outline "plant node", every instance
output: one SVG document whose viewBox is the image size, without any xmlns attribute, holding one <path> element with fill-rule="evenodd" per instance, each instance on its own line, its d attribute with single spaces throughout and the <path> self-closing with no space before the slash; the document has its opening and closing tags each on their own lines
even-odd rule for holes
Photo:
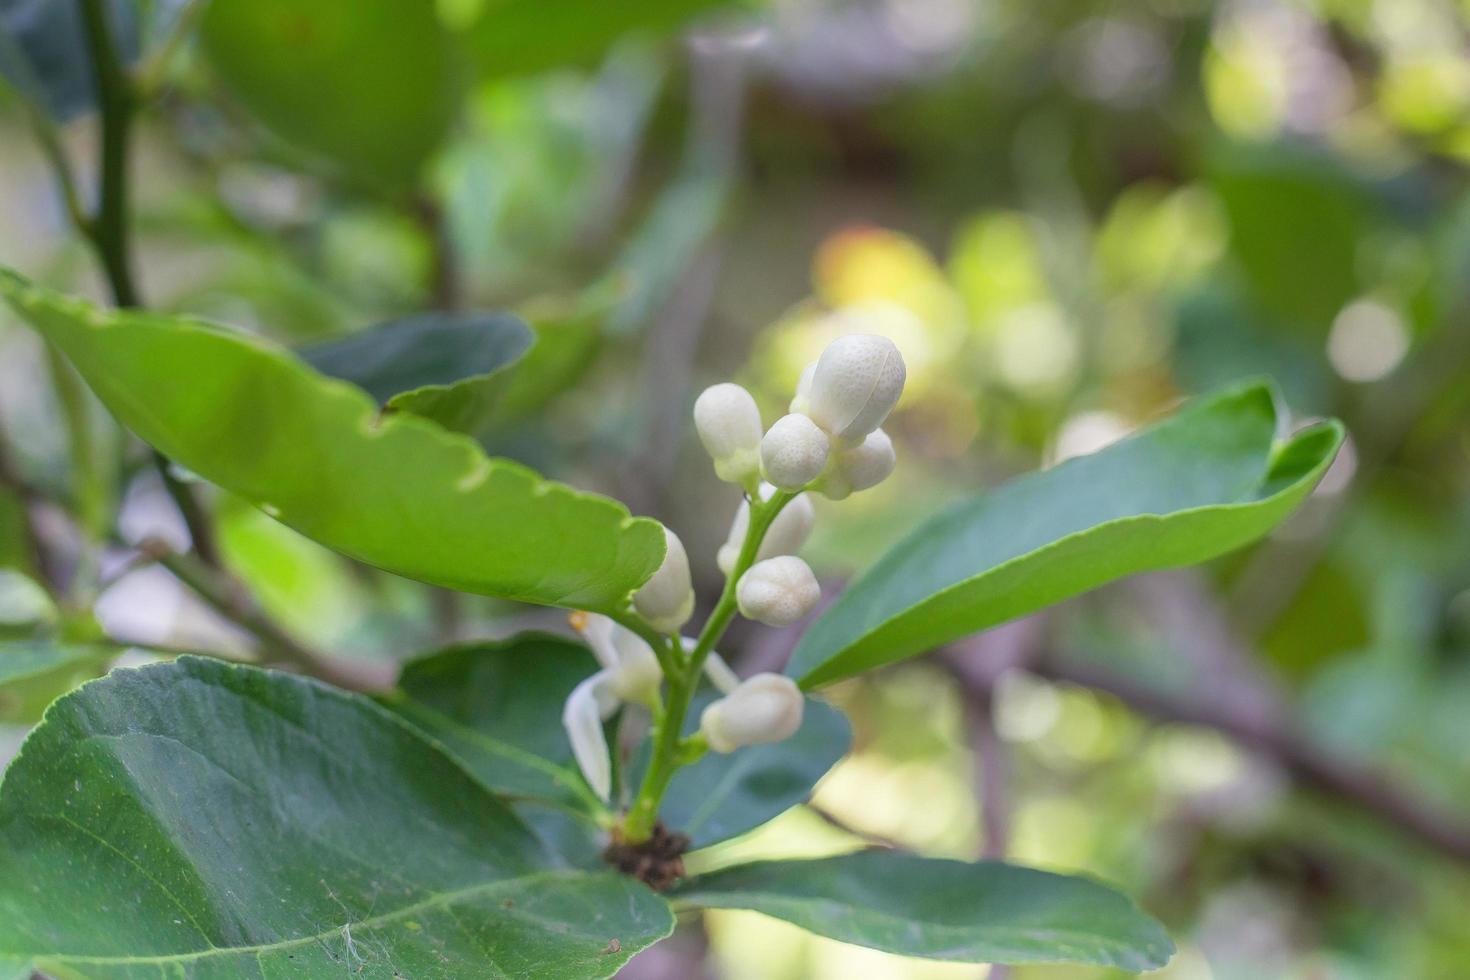
<svg viewBox="0 0 1470 980">
<path fill-rule="evenodd" d="M 685 874 L 683 855 L 690 847 L 690 839 L 687 835 L 671 831 L 659 821 L 648 839 L 636 844 L 627 843 L 616 837 L 603 853 L 604 861 L 623 873 L 639 879 L 656 891 L 665 891 L 678 882 Z"/>
</svg>

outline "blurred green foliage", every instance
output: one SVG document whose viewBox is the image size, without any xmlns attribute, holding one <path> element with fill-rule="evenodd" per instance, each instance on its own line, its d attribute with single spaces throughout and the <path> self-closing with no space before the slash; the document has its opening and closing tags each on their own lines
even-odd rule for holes
<svg viewBox="0 0 1470 980">
<path fill-rule="evenodd" d="M 1109 877 L 1165 919 L 1181 946 L 1170 979 L 1452 977 L 1470 974 L 1467 861 L 1300 779 L 1292 760 L 1209 726 L 1183 724 L 1067 678 L 1094 669 L 1163 697 L 1253 713 L 1274 705 L 1295 732 L 1462 828 L 1470 819 L 1470 310 L 1470 18 L 1463 4 L 1433 0 L 1161 0 L 1040 5 L 1013 0 L 775 0 L 734 11 L 693 0 L 628 4 L 461 0 L 425 4 L 213 0 L 143 116 L 134 177 L 138 267 L 152 305 L 239 322 L 293 345 L 330 341 L 426 309 L 517 310 L 540 336 L 526 358 L 551 357 L 566 370 L 553 391 L 523 392 L 486 444 L 581 486 L 612 492 L 679 529 L 706 587 L 735 502 L 688 437 L 687 408 L 701 384 L 739 374 L 774 418 L 800 372 L 841 323 L 876 323 L 904 349 L 911 383 L 891 426 L 901 460 L 894 479 L 836 509 L 822 509 L 808 556 L 834 582 L 861 568 L 939 507 L 986 484 L 1102 446 L 1193 393 L 1268 374 L 1303 415 L 1344 418 L 1349 447 L 1296 519 L 1257 547 L 1191 574 L 1123 582 L 952 657 L 908 664 L 841 688 L 857 746 L 819 788 L 816 802 L 849 826 L 939 855 L 974 857 L 1003 811 L 1013 859 Z M 42 3 L 0 2 L 0 260 L 61 287 L 95 291 L 97 281 L 56 197 L 22 92 L 58 117 L 60 142 L 82 170 L 92 145 L 86 86 L 55 57 L 32 41 Z M 215 515 L 224 554 L 269 610 L 304 637 L 372 656 L 404 659 L 430 645 L 443 612 L 424 591 L 337 558 L 226 497 Z M 814 939 L 745 912 L 708 916 L 711 957 L 728 977 L 978 977 L 984 971 L 911 962 Z M 57 500 L 79 498 L 44 361 L 29 334 L 0 322 L 0 416 L 15 468 Z M 158 643 L 239 642 L 143 569 L 105 568 L 96 578 L 102 625 Z M 849 847 L 853 837 L 804 810 L 697 857 L 709 863 Z M 60 622 L 14 532 L 0 532 L 0 631 Z M 114 547 L 180 531 L 133 445 Z M 987 798 L 975 747 L 986 706 L 1008 771 L 1004 798 Z M 457 613 L 461 631 L 499 635 L 528 616 L 499 602 L 470 600 Z M 141 4 L 138 65 L 162 50 L 178 4 Z M 749 629 L 724 654 L 762 664 L 791 647 Z M 0 528 L 14 528 L 19 500 L 0 491 Z M 1054 969 L 1012 975 L 1088 979 L 1103 971 Z M 979 689 L 954 660 L 995 668 Z"/>
</svg>

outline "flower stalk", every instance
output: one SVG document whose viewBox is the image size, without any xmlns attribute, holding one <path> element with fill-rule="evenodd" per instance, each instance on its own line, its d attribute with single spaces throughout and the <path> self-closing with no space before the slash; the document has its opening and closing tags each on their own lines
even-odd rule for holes
<svg viewBox="0 0 1470 980">
<path fill-rule="evenodd" d="M 658 810 L 673 775 L 680 768 L 697 760 L 704 754 L 705 742 L 699 734 L 681 739 L 682 728 L 706 661 L 737 612 L 736 586 L 741 576 L 754 564 L 762 542 L 773 521 L 798 494 L 779 490 L 766 500 L 749 497 L 750 519 L 743 545 L 715 607 L 686 657 L 677 640 L 661 636 L 665 655 L 678 664 L 673 670 L 666 669 L 667 694 L 662 711 L 655 716 L 653 753 L 648 770 L 621 827 L 620 836 L 625 843 L 636 844 L 648 840 L 656 826 Z"/>
</svg>

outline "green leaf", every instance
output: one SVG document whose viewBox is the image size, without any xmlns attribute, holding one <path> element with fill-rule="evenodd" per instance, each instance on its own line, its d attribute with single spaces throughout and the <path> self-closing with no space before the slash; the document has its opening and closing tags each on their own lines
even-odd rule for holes
<svg viewBox="0 0 1470 980">
<path fill-rule="evenodd" d="M 118 650 L 112 647 L 31 641 L 0 644 L 0 722 L 26 724 L 36 722 L 50 703 L 82 683 L 100 675 L 111 660 L 117 656 Z"/>
<path fill-rule="evenodd" d="M 28 959 L 36 969 L 61 976 L 95 978 L 326 976 L 444 978 L 511 974 L 567 978 L 607 978 L 637 951 L 668 934 L 674 923 L 665 902 L 630 877 L 573 871 L 546 852 L 509 808 L 435 746 L 369 700 L 291 675 L 188 657 L 166 664 L 115 672 L 54 704 L 0 784 L 0 960 Z"/>
<path fill-rule="evenodd" d="M 589 650 L 582 644 L 549 634 L 526 633 L 504 641 L 471 643 L 452 647 L 408 663 L 400 674 L 399 695 L 385 700 L 385 705 L 441 743 L 486 785 L 507 796 L 551 802 L 589 815 L 605 810 L 577 769 L 561 719 L 564 703 L 576 685 L 600 668 Z"/>
<path fill-rule="evenodd" d="M 106 406 L 130 429 L 173 460 L 253 503 L 267 513 L 328 547 L 400 575 L 460 590 L 537 603 L 615 613 L 662 561 L 664 535 L 655 521 L 631 518 L 621 504 L 545 480 L 518 464 L 487 458 L 473 441 L 406 413 L 383 416 L 362 390 L 318 375 L 296 357 L 258 338 L 194 320 L 130 311 L 108 311 L 37 287 L 0 267 L 0 296 L 67 355 Z"/>
<path fill-rule="evenodd" d="M 1277 444 L 1273 392 L 1263 384 L 1253 384 L 1187 405 L 1179 414 L 1101 451 L 1016 480 L 957 505 L 920 526 L 855 582 L 804 635 L 787 670 L 808 688 L 891 663 L 1020 616 L 1132 573 L 1198 563 L 1246 544 L 1277 525 L 1309 494 L 1332 460 L 1345 434 L 1336 421 L 1314 425 Z"/>
<path fill-rule="evenodd" d="M 660 819 L 670 828 L 689 835 L 693 849 L 706 847 L 751 831 L 805 800 L 821 777 L 847 752 L 851 742 L 851 728 L 845 716 L 837 709 L 819 700 L 807 698 L 801 728 L 789 738 L 777 743 L 747 747 L 730 754 L 709 753 L 695 763 L 676 771 L 660 809 Z M 688 715 L 686 728 L 691 732 L 697 729 L 702 708 L 716 697 L 710 693 L 696 699 Z"/>
<path fill-rule="evenodd" d="M 446 135 L 457 111 L 459 95 L 452 44 L 431 3 L 406 3 L 396 0 L 213 0 L 202 21 L 203 51 L 226 87 L 265 125 L 290 144 L 328 159 L 349 174 L 380 184 L 409 184 Z"/>
<path fill-rule="evenodd" d="M 398 694 L 384 704 L 442 744 L 487 785 L 512 798 L 549 803 L 579 815 L 586 824 L 607 810 L 590 791 L 576 766 L 561 719 L 564 703 L 576 685 L 599 669 L 594 657 L 581 643 L 548 634 L 526 633 L 505 641 L 463 644 L 408 663 L 401 675 Z M 675 774 L 659 815 L 670 828 L 690 835 L 693 847 L 704 847 L 749 831 L 806 799 L 814 785 L 848 749 L 851 729 L 841 711 L 809 698 L 802 727 L 788 740 L 724 755 L 712 753 Z M 693 705 L 685 726 L 691 731 L 697 728 L 700 711 L 714 696 L 702 695 Z M 627 780 L 636 787 L 646 763 L 646 750 Z"/>
<path fill-rule="evenodd" d="M 453 431 L 473 434 L 483 429 L 508 385 L 508 367 L 521 360 L 535 340 L 532 331 L 517 316 L 501 313 L 425 313 L 390 321 L 343 338 L 299 350 L 302 357 L 321 373 L 357 384 L 389 410 L 404 411 L 428 418 Z"/>
<path fill-rule="evenodd" d="M 994 862 L 969 863 L 924 858 L 895 851 L 872 850 L 816 860 L 761 862 L 737 866 L 688 880 L 676 888 L 671 897 L 694 906 L 753 910 L 791 922 L 820 935 L 896 954 L 975 963 L 1086 963 L 1138 971 L 1160 968 L 1174 952 L 1165 930 L 1124 896 L 1094 881 Z"/>
<path fill-rule="evenodd" d="M 601 344 L 603 326 L 614 298 L 605 289 L 570 306 L 550 300 L 531 304 L 524 312 L 535 335 L 535 341 L 509 376 L 495 409 L 492 423 L 503 426 L 516 422 L 540 409 L 556 395 L 575 384 L 592 364 Z"/>
<path fill-rule="evenodd" d="M 468 49 L 482 76 L 489 77 L 531 73 L 570 64 L 583 64 L 594 60 L 619 39 L 632 32 L 672 34 L 687 21 L 708 10 L 730 4 L 730 0 L 646 0 L 637 4 L 609 3 L 598 0 L 560 0 L 552 5 L 531 0 L 488 0 L 481 15 L 470 24 L 465 34 Z"/>
<path fill-rule="evenodd" d="M 1363 242 L 1371 239 L 1381 223 L 1378 204 L 1367 185 L 1331 156 L 1288 146 L 1228 147 L 1211 162 L 1213 182 L 1230 224 L 1230 250 L 1245 272 L 1257 300 L 1288 325 L 1315 335 L 1324 333 L 1337 313 L 1366 287 L 1360 280 Z"/>
</svg>

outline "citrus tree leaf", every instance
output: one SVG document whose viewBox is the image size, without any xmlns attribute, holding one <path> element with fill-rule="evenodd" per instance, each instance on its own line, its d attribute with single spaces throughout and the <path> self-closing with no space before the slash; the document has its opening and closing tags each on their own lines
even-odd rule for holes
<svg viewBox="0 0 1470 980">
<path fill-rule="evenodd" d="M 924 858 L 896 851 L 871 850 L 815 860 L 771 861 L 736 866 L 685 881 L 672 892 L 673 899 L 698 907 L 748 909 L 788 921 L 823 936 L 897 954 L 973 963 L 1085 963 L 1139 971 L 1159 968 L 1172 956 L 1173 946 L 1163 928 L 1122 895 L 1094 881 L 995 862 L 968 863 Z"/>
<path fill-rule="evenodd" d="M 777 743 L 746 747 L 729 754 L 710 753 L 675 773 L 660 809 L 660 819 L 671 829 L 689 835 L 692 848 L 706 847 L 751 831 L 809 798 L 814 786 L 851 747 L 851 727 L 842 712 L 820 700 L 807 698 L 801 727 L 790 737 Z M 707 694 L 694 699 L 685 726 L 692 732 L 697 729 L 701 712 L 717 695 Z"/>
<path fill-rule="evenodd" d="M 590 815 L 605 809 L 586 783 L 576 766 L 561 719 L 564 703 L 576 685 L 599 669 L 596 661 L 585 645 L 546 633 L 526 633 L 504 641 L 461 644 L 409 662 L 402 671 L 397 692 L 384 700 L 385 705 L 443 744 L 468 770 L 502 795 L 551 803 Z"/>
<path fill-rule="evenodd" d="M 380 0 L 318 0 L 305 4 L 289 0 L 219 0 L 208 5 L 201 27 L 204 54 L 224 85 L 258 119 L 289 144 L 326 159 L 346 173 L 379 184 L 409 184 L 446 135 L 457 111 L 459 96 L 452 42 L 442 27 L 433 4 Z"/>
<path fill-rule="evenodd" d="M 99 676 L 119 651 L 115 648 L 97 645 L 67 644 L 44 641 L 0 643 L 0 723 L 32 723 L 40 718 L 47 705 L 85 681 Z"/>
<path fill-rule="evenodd" d="M 327 976 L 445 978 L 511 975 L 607 978 L 634 953 L 670 932 L 673 920 L 664 901 L 630 877 L 576 871 L 545 850 L 510 809 L 441 750 L 373 702 L 296 676 L 185 656 L 171 663 L 115 672 L 56 702 L 0 783 L 0 961 L 26 960 L 43 973 L 85 978 Z"/>
<path fill-rule="evenodd" d="M 534 342 L 524 356 L 508 374 L 505 387 L 496 404 L 491 424 L 509 425 L 539 410 L 556 395 L 574 385 L 592 364 L 601 346 L 604 324 L 610 312 L 611 298 L 597 294 L 569 306 L 552 300 L 531 304 L 524 312 L 534 334 Z"/>
<path fill-rule="evenodd" d="M 1345 434 L 1335 421 L 1314 425 L 1279 443 L 1272 391 L 1265 385 L 1253 384 L 1189 404 L 1175 416 L 1096 453 L 1017 480 L 963 502 L 923 524 L 856 581 L 803 636 L 788 670 L 809 688 L 908 657 L 1025 614 L 1129 574 L 1201 562 L 1253 541 L 1281 521 L 1309 494 L 1330 463 Z"/>
<path fill-rule="evenodd" d="M 513 799 L 552 804 L 592 823 L 607 810 L 588 788 L 575 763 L 561 719 L 563 705 L 575 686 L 599 668 L 591 653 L 578 642 L 548 634 L 528 633 L 500 642 L 462 644 L 411 662 L 403 669 L 398 692 L 383 703 L 441 743 L 486 784 Z M 841 711 L 809 698 L 802 727 L 790 738 L 776 744 L 750 747 L 727 755 L 712 753 L 675 773 L 659 814 L 668 828 L 690 835 L 692 847 L 704 847 L 749 831 L 805 800 L 815 784 L 848 749 L 851 729 Z M 685 723 L 690 732 L 697 728 L 700 712 L 715 694 L 696 697 Z M 626 782 L 636 788 L 647 764 L 647 742 L 641 757 L 632 767 Z"/>
<path fill-rule="evenodd" d="M 485 426 L 508 384 L 507 368 L 521 360 L 536 339 L 530 328 L 517 317 L 503 313 L 425 313 L 393 320 L 346 337 L 301 349 L 299 354 L 321 373 L 355 383 L 389 410 L 406 411 L 430 419 L 453 431 L 475 434 Z"/>
<path fill-rule="evenodd" d="M 565 65 L 591 62 L 621 37 L 636 31 L 660 35 L 673 33 L 687 21 L 708 10 L 730 5 L 730 0 L 653 0 L 637 4 L 613 4 L 592 0 L 566 0 L 550 5 L 529 0 L 491 0 L 464 33 L 471 58 L 483 77 L 530 73 Z"/>
<path fill-rule="evenodd" d="M 109 311 L 41 289 L 0 267 L 0 295 L 67 356 L 118 420 L 171 459 L 253 503 L 309 538 L 367 563 L 431 584 L 529 602 L 612 612 L 656 569 L 663 555 L 663 533 L 655 521 L 631 518 L 621 504 L 547 481 L 517 463 L 487 458 L 475 442 L 405 412 L 383 415 L 361 389 L 321 376 L 292 354 L 254 337 L 195 320 L 131 311 Z"/>
</svg>

